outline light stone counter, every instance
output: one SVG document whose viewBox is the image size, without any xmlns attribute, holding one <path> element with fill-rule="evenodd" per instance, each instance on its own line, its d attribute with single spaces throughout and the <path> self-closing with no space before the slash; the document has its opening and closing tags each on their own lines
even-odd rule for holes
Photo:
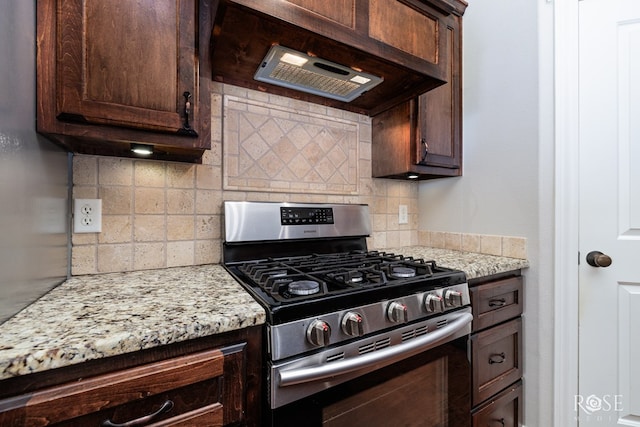
<svg viewBox="0 0 640 427">
<path fill-rule="evenodd" d="M 102 358 L 263 324 L 265 320 L 265 311 L 219 264 L 154 270 L 74 277 L 54 289 L 0 326 L 0 380 L 12 377 L 80 363 L 88 360 Z M 385 251 L 434 261 L 439 265 L 464 271 L 470 279 L 529 267 L 527 260 L 417 246 L 389 249 Z"/>
<path fill-rule="evenodd" d="M 528 260 L 476 253 L 465 252 L 421 246 L 412 246 L 397 248 L 385 249 L 385 251 L 428 260 L 435 260 L 437 265 L 464 271 L 468 279 L 472 279 L 489 276 L 505 272 L 527 268 L 529 267 Z"/>
<path fill-rule="evenodd" d="M 265 310 L 219 265 L 206 265 L 155 270 L 74 277 L 54 289 L 4 323 L 0 325 L 0 379 L 66 366 L 82 362 L 240 329 L 265 323 Z"/>
</svg>

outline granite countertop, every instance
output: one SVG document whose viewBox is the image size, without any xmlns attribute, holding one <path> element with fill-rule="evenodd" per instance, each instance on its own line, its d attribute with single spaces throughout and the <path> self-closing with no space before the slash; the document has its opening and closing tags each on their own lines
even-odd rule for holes
<svg viewBox="0 0 640 427">
<path fill-rule="evenodd" d="M 0 380 L 80 363 L 87 360 L 103 358 L 263 324 L 266 316 L 264 310 L 221 265 L 205 265 L 154 270 L 73 277 L 57 287 L 4 323 L 0 325 Z M 385 251 L 419 258 L 432 259 L 439 265 L 464 271 L 470 279 L 529 267 L 526 260 L 418 246 L 389 249 Z"/>
<path fill-rule="evenodd" d="M 428 260 L 435 260 L 437 265 L 444 267 L 461 270 L 465 272 L 468 279 L 472 279 L 494 275 L 499 273 L 528 268 L 530 263 L 527 260 L 507 257 L 459 251 L 421 246 L 410 246 L 406 247 L 384 249 L 385 251 Z"/>
<path fill-rule="evenodd" d="M 0 325 L 0 379 L 42 371 L 106 357 L 263 324 L 266 316 L 263 308 L 218 264 L 121 273 L 73 277 L 57 287 L 4 323 Z"/>
</svg>

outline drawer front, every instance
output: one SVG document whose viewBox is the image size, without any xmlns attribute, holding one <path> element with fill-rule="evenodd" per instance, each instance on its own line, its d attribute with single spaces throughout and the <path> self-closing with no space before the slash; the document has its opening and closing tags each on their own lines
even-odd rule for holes
<svg viewBox="0 0 640 427">
<path fill-rule="evenodd" d="M 523 278 L 519 276 L 480 285 L 470 289 L 471 297 L 472 310 L 474 317 L 472 328 L 473 331 L 478 331 L 497 324 L 512 318 L 519 317 L 523 311 Z"/>
<path fill-rule="evenodd" d="M 522 375 L 522 322 L 519 318 L 473 335 L 471 339 L 472 353 L 473 385 L 473 406 L 477 405 L 518 380 Z"/>
<path fill-rule="evenodd" d="M 502 392 L 480 407 L 473 413 L 473 427 L 503 427 L 517 427 L 522 425 L 522 406 L 523 400 L 522 383 L 518 382 Z"/>
<path fill-rule="evenodd" d="M 236 406 L 241 412 L 243 408 L 238 396 L 226 396 L 226 383 L 237 382 L 233 378 L 223 381 L 228 368 L 233 368 L 233 372 L 241 372 L 245 346 L 240 344 L 221 349 L 205 351 L 68 383 L 21 396 L 0 401 L 0 425 L 15 425 L 26 426 L 45 425 L 68 426 L 100 426 L 107 420 L 114 424 L 123 424 L 136 420 L 146 419 L 145 425 L 161 426 L 170 425 L 199 425 L 193 420 L 206 421 L 203 425 L 222 425 L 227 403 L 232 410 Z M 231 410 L 228 421 L 241 421 Z"/>
</svg>

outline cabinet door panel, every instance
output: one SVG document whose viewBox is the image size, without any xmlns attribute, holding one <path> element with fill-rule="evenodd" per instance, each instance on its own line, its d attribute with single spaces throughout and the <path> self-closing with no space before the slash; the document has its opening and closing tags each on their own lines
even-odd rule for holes
<svg viewBox="0 0 640 427">
<path fill-rule="evenodd" d="M 106 0 L 98 2 L 83 0 L 63 0 L 59 6 L 60 40 L 57 53 L 58 81 L 58 118 L 62 120 L 87 122 L 178 133 L 184 122 L 184 92 L 191 92 L 194 112 L 197 92 L 195 47 L 196 43 L 196 0 Z M 195 115 L 191 114 L 191 126 L 197 129 L 197 124 L 192 121 Z"/>
<path fill-rule="evenodd" d="M 397 0 L 369 0 L 369 34 L 372 38 L 434 64 L 439 64 L 439 49 L 440 23 L 437 17 L 431 16 L 423 11 L 419 11 Z"/>
<path fill-rule="evenodd" d="M 337 0 L 332 2 L 313 0 L 287 0 L 288 3 L 292 3 L 304 9 L 317 14 L 331 21 L 345 26 L 351 28 L 355 28 L 355 14 L 356 0 Z"/>
<path fill-rule="evenodd" d="M 420 136 L 415 148 L 416 156 L 416 162 L 424 165 L 458 169 L 461 167 L 461 84 L 460 31 L 449 25 L 446 29 L 445 37 L 447 41 L 446 45 L 447 55 L 443 55 L 447 60 L 447 84 L 436 88 L 420 96 L 419 103 Z M 425 157 L 425 147 L 428 152 Z"/>
</svg>

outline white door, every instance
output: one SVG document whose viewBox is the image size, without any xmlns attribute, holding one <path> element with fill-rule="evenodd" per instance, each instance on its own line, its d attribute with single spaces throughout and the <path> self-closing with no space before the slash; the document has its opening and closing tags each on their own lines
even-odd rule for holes
<svg viewBox="0 0 640 427">
<path fill-rule="evenodd" d="M 579 313 L 579 393 L 575 402 L 579 426 L 640 426 L 640 0 L 582 0 L 579 7 L 580 103 L 580 214 L 579 239 L 580 257 L 579 276 L 580 290 Z M 613 259 L 610 267 L 593 267 L 586 262 L 587 253 L 598 250 Z M 600 264 L 607 260 L 601 257 Z"/>
</svg>

